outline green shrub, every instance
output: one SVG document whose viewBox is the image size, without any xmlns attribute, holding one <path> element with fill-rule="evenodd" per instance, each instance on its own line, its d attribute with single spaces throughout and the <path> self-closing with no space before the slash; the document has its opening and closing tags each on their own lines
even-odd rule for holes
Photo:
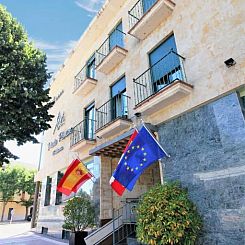
<svg viewBox="0 0 245 245">
<path fill-rule="evenodd" d="M 73 232 L 81 231 L 87 228 L 88 227 L 93 225 L 94 221 L 94 209 L 88 196 L 84 194 L 78 197 L 75 197 L 71 199 L 67 202 L 63 212 L 65 218 L 63 228 L 69 230 Z"/>
<path fill-rule="evenodd" d="M 142 198 L 137 208 L 137 225 L 136 232 L 138 241 L 143 243 L 152 245 L 167 244 L 173 244 L 190 245 L 194 244 L 199 232 L 200 232 L 202 225 L 201 219 L 193 203 L 188 199 L 187 190 L 181 189 L 179 183 L 166 183 L 163 185 L 158 185 L 149 190 Z"/>
</svg>

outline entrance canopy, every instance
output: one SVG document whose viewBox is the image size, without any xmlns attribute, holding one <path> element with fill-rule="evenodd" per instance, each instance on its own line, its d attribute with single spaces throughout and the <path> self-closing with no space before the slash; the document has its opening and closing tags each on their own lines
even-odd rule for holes
<svg viewBox="0 0 245 245">
<path fill-rule="evenodd" d="M 116 158 L 120 158 L 129 140 L 135 129 L 133 128 L 128 131 L 115 138 L 95 147 L 89 151 L 89 154 L 93 156 L 103 156 Z M 157 132 L 157 127 L 148 123 L 146 123 L 148 129 L 149 129 L 153 132 Z"/>
<path fill-rule="evenodd" d="M 90 150 L 89 154 L 93 156 L 104 156 L 116 158 L 120 158 L 130 138 L 134 131 L 134 129 L 132 129 L 127 132 L 113 139 L 94 148 Z"/>
</svg>

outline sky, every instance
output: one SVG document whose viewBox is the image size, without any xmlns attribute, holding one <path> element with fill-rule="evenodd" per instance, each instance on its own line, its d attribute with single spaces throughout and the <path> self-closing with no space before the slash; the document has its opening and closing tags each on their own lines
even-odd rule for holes
<svg viewBox="0 0 245 245">
<path fill-rule="evenodd" d="M 47 56 L 47 63 L 49 72 L 55 73 L 59 68 L 80 37 L 103 4 L 105 0 L 0 0 L 0 4 L 4 5 L 7 9 L 24 27 L 30 40 L 34 42 L 35 46 L 43 50 Z M 38 166 L 40 151 L 40 144 L 34 144 L 28 143 L 22 146 L 17 147 L 15 142 L 11 141 L 6 143 L 6 147 L 15 155 L 19 156 L 18 162 L 24 162 Z M 40 136 L 38 140 L 42 140 Z"/>
</svg>

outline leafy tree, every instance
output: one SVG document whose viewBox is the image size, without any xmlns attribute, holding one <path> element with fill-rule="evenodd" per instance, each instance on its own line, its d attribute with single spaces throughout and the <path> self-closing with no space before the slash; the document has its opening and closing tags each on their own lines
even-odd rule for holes
<svg viewBox="0 0 245 245">
<path fill-rule="evenodd" d="M 82 189 L 78 190 L 77 194 L 75 195 L 79 197 L 85 198 L 91 201 L 91 196 L 88 194 L 86 194 L 88 193 L 83 190 Z"/>
<path fill-rule="evenodd" d="M 139 204 L 137 211 L 138 215 L 137 220 L 137 226 L 136 231 L 138 240 L 146 244 L 157 245 L 163 244 L 170 245 L 177 244 L 186 245 L 190 245 L 194 244 L 201 229 L 202 225 L 201 219 L 193 203 L 188 198 L 187 191 L 180 188 L 179 184 L 175 183 L 167 183 L 163 185 L 158 185 L 154 187 L 145 194 Z"/>
<path fill-rule="evenodd" d="M 54 117 L 48 114 L 48 110 L 52 107 L 53 103 L 48 94 L 48 89 L 43 89 L 50 76 L 46 68 L 46 55 L 38 49 L 33 46 L 29 41 L 26 33 L 21 25 L 8 13 L 4 7 L 0 4 L 0 109 L 0 167 L 4 162 L 9 163 L 8 158 L 18 158 L 5 148 L 4 143 L 8 140 L 16 140 L 19 146 L 28 141 L 32 141 L 34 143 L 38 143 L 35 136 L 44 130 L 50 128 L 48 122 Z"/>
<path fill-rule="evenodd" d="M 81 193 L 80 196 L 75 197 L 69 200 L 64 208 L 64 215 L 65 219 L 63 227 L 65 229 L 73 231 L 71 232 L 76 232 L 81 231 L 94 224 L 94 208 L 92 205 L 90 200 L 86 194 Z"/>
<path fill-rule="evenodd" d="M 22 194 L 21 199 L 19 203 L 23 206 L 24 206 L 26 210 L 25 213 L 25 220 L 27 220 L 28 212 L 28 208 L 32 206 L 33 205 L 35 189 L 34 176 L 35 172 L 23 168 L 22 170 L 21 168 L 21 172 L 19 175 L 20 177 L 18 181 L 19 181 L 18 189 Z M 29 195 L 26 195 L 27 194 Z"/>
<path fill-rule="evenodd" d="M 5 210 L 6 206 L 9 201 L 13 200 L 15 193 L 16 195 L 19 191 L 19 168 L 17 167 L 8 166 L 5 168 L 0 168 L 0 201 L 3 202 L 3 206 L 1 218 L 1 221 L 3 221 Z"/>
</svg>

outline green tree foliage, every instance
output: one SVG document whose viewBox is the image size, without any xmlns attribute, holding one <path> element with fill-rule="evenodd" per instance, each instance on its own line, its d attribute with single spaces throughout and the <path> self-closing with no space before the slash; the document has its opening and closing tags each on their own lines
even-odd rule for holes
<svg viewBox="0 0 245 245">
<path fill-rule="evenodd" d="M 32 206 L 33 205 L 35 189 L 34 177 L 35 173 L 34 171 L 31 171 L 24 168 L 20 169 L 21 172 L 19 176 L 20 176 L 19 181 L 19 191 L 22 193 L 20 202 L 19 203 L 23 206 L 25 207 L 26 211 L 25 216 L 25 220 L 27 219 L 28 213 L 28 208 Z"/>
<path fill-rule="evenodd" d="M 5 162 L 9 163 L 8 158 L 16 158 L 4 147 L 4 143 L 8 140 L 16 140 L 19 146 L 28 141 L 37 142 L 36 135 L 50 127 L 48 123 L 53 117 L 47 113 L 53 104 L 48 94 L 48 89 L 43 89 L 49 77 L 46 67 L 46 55 L 42 52 L 34 47 L 29 41 L 26 33 L 21 25 L 8 13 L 4 7 L 0 4 L 0 109 L 0 166 Z"/>
<path fill-rule="evenodd" d="M 65 207 L 64 208 L 64 215 L 65 219 L 63 227 L 65 229 L 73 231 L 71 232 L 76 232 L 81 231 L 94 224 L 94 207 L 93 207 L 89 198 L 86 194 L 80 194 L 80 196 L 72 198 L 73 199 L 68 200 Z"/>
<path fill-rule="evenodd" d="M 4 214 L 5 212 L 5 208 L 6 206 L 9 201 L 13 200 L 15 193 L 16 195 L 19 191 L 19 182 L 20 172 L 18 167 L 14 167 L 8 166 L 4 169 L 0 168 L 0 200 L 3 204 L 2 214 L 1 217 L 1 221 L 3 221 Z"/>
<path fill-rule="evenodd" d="M 23 167 L 19 166 L 14 166 L 8 165 L 4 168 L 0 168 L 0 202 L 3 202 L 3 207 L 2 211 L 1 220 L 2 222 L 4 216 L 6 204 L 10 201 L 14 201 L 26 207 L 26 211 L 28 211 L 28 207 L 30 207 L 33 203 L 33 195 L 35 190 L 34 177 L 34 172 L 28 170 Z M 15 200 L 15 198 L 14 198 L 16 194 L 20 194 L 20 201 Z M 26 198 L 28 193 L 29 197 L 30 198 Z M 26 212 L 26 216 L 27 218 L 27 214 Z"/>
<path fill-rule="evenodd" d="M 139 204 L 137 211 L 138 215 L 137 220 L 137 226 L 136 231 L 138 240 L 144 244 L 155 245 L 165 244 L 170 245 L 177 244 L 186 245 L 190 245 L 194 244 L 201 229 L 202 225 L 201 219 L 193 203 L 188 198 L 187 191 L 180 188 L 179 184 L 175 183 L 167 183 L 163 185 L 158 185 L 154 187 L 145 194 Z"/>
</svg>

